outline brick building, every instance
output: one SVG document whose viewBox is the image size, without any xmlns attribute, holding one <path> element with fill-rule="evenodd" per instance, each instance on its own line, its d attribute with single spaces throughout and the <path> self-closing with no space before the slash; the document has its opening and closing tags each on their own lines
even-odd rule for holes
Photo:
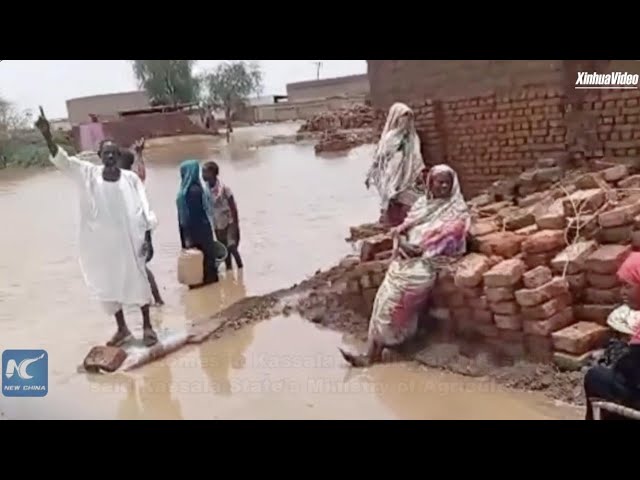
<svg viewBox="0 0 640 480">
<path fill-rule="evenodd" d="M 575 82 L 579 71 L 606 73 L 616 71 L 640 73 L 640 62 L 635 60 L 437 60 L 367 60 L 371 102 L 376 108 L 386 109 L 395 101 L 405 102 L 414 109 L 426 164 L 449 163 L 458 171 L 466 194 L 472 194 L 505 176 L 518 174 L 533 165 L 536 159 L 545 156 L 567 155 L 571 158 L 588 160 L 602 158 L 623 162 L 634 161 L 640 152 L 640 90 L 575 90 Z"/>
</svg>

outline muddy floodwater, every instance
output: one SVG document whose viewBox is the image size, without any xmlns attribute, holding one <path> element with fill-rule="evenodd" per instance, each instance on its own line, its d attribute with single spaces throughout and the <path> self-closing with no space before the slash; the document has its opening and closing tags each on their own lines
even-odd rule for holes
<svg viewBox="0 0 640 480">
<path fill-rule="evenodd" d="M 4 226 L 0 241 L 0 349 L 46 349 L 49 357 L 49 394 L 43 398 L 0 398 L 2 418 L 199 419 L 303 419 L 510 419 L 578 418 L 575 408 L 557 406 L 540 396 L 507 390 L 487 381 L 445 374 L 405 363 L 396 363 L 359 371 L 347 368 L 336 349 L 344 340 L 339 333 L 322 329 L 295 316 L 275 318 L 241 329 L 219 339 L 183 349 L 169 357 L 132 372 L 92 376 L 76 371 L 91 347 L 107 340 L 116 326 L 87 295 L 76 257 L 78 211 L 75 187 L 56 170 L 0 172 L 0 213 Z M 265 293 L 294 283 L 334 263 L 352 248 L 344 241 L 350 226 L 376 218 L 377 199 L 363 188 L 363 177 L 370 163 L 372 146 L 363 146 L 343 156 L 316 158 L 311 145 L 284 144 L 257 148 L 250 146 L 269 136 L 294 134 L 297 124 L 239 128 L 230 147 L 217 139 L 199 138 L 151 141 L 148 152 L 147 185 L 149 200 L 161 223 L 154 234 L 155 256 L 151 264 L 167 305 L 152 309 L 152 320 L 159 329 L 183 330 L 194 321 L 214 313 L 245 296 Z M 176 260 L 180 247 L 174 196 L 179 182 L 177 164 L 186 158 L 217 160 L 223 179 L 235 192 L 241 219 L 244 272 L 227 274 L 219 284 L 190 292 L 176 281 Z M 139 332 L 140 316 L 136 311 L 127 314 L 129 325 Z"/>
</svg>

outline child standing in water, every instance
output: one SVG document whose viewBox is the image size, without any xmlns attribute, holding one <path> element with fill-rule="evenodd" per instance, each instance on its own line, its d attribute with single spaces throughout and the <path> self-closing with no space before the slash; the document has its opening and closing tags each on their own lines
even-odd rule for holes
<svg viewBox="0 0 640 480">
<path fill-rule="evenodd" d="M 214 161 L 206 162 L 203 168 L 203 176 L 205 180 L 210 188 L 213 205 L 213 213 L 217 240 L 224 244 L 227 249 L 228 253 L 226 260 L 226 267 L 229 271 L 232 267 L 232 260 L 234 259 L 238 269 L 243 269 L 243 263 L 238 250 L 240 239 L 240 232 L 237 206 L 232 192 L 230 188 L 222 183 L 219 177 L 219 167 Z"/>
</svg>

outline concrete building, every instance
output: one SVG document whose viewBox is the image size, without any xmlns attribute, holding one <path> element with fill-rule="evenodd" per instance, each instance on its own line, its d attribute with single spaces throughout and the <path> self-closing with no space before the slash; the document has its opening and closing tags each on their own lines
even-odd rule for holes
<svg viewBox="0 0 640 480">
<path fill-rule="evenodd" d="M 90 121 L 90 115 L 96 115 L 99 120 L 110 120 L 118 117 L 118 112 L 123 111 L 149 108 L 150 104 L 147 94 L 143 91 L 132 91 L 130 92 L 125 92 L 77 98 L 67 100 L 68 119 L 71 125 L 74 126 Z"/>
<path fill-rule="evenodd" d="M 316 100 L 334 97 L 355 97 L 368 95 L 369 91 L 369 77 L 365 74 L 332 78 L 291 83 L 286 85 L 288 101 L 293 102 Z"/>
<path fill-rule="evenodd" d="M 287 96 L 281 95 L 269 95 L 265 96 L 262 96 L 249 99 L 247 103 L 249 107 L 268 105 L 285 102 L 287 101 Z"/>
<path fill-rule="evenodd" d="M 297 120 L 306 120 L 327 111 L 349 108 L 359 105 L 363 105 L 365 101 L 364 96 L 358 97 L 335 97 L 323 99 L 293 102 L 285 102 L 253 107 L 253 121 L 258 122 L 279 122 Z"/>
<path fill-rule="evenodd" d="M 299 82 L 287 84 L 287 96 L 274 95 L 250 99 L 248 107 L 242 111 L 238 119 L 254 122 L 277 122 L 297 120 L 305 120 L 326 111 L 340 109 L 364 104 L 369 91 L 369 83 L 367 75 L 353 75 L 343 77 Z"/>
</svg>

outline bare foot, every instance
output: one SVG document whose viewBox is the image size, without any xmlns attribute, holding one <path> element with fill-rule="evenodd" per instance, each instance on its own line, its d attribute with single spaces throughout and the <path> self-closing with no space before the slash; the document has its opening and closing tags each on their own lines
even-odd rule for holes
<svg viewBox="0 0 640 480">
<path fill-rule="evenodd" d="M 370 360 L 368 356 L 363 354 L 354 354 L 346 351 L 339 347 L 339 351 L 340 351 L 344 359 L 348 362 L 353 366 L 358 367 L 364 367 L 369 366 Z"/>
<path fill-rule="evenodd" d="M 115 333 L 111 339 L 107 342 L 106 346 L 120 347 L 125 343 L 133 339 L 131 332 L 126 328 L 125 329 L 119 330 Z"/>
<path fill-rule="evenodd" d="M 152 328 L 148 328 L 143 330 L 143 342 L 145 346 L 150 347 L 158 343 L 158 338 L 156 333 Z"/>
</svg>

